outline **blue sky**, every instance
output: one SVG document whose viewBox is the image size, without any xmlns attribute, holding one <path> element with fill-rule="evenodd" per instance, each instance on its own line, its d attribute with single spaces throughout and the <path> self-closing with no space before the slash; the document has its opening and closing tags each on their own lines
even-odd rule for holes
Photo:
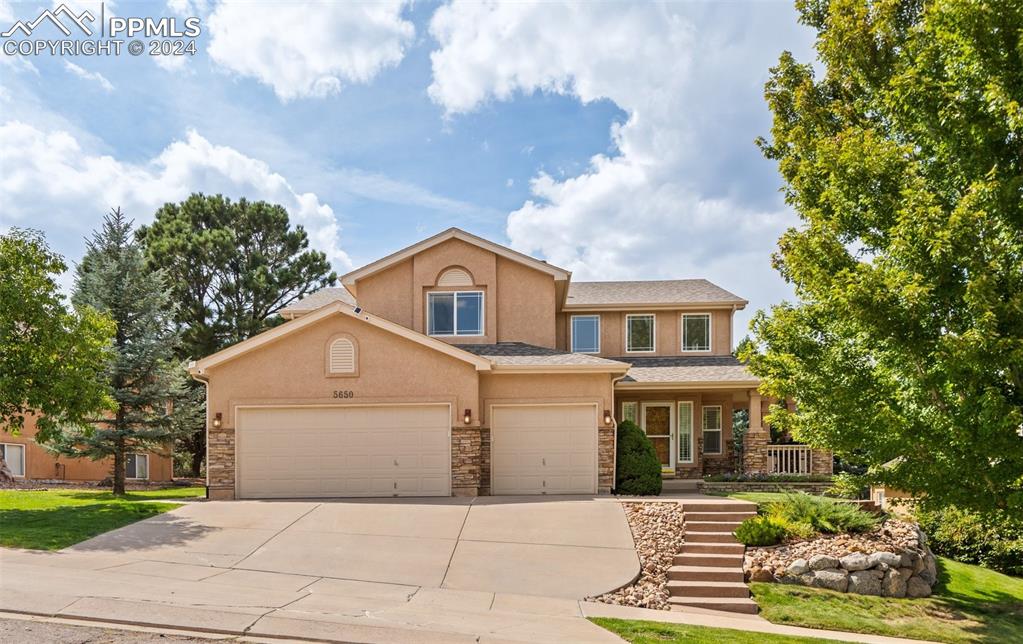
<svg viewBox="0 0 1023 644">
<path fill-rule="evenodd" d="M 796 219 L 781 200 L 777 170 L 755 149 L 754 138 L 769 133 L 770 117 L 761 95 L 769 68 L 785 48 L 810 62 L 812 33 L 798 25 L 790 3 L 573 4 L 395 3 L 382 4 L 304 3 L 122 2 L 105 4 L 108 15 L 149 17 L 198 16 L 202 25 L 195 56 L 170 62 L 145 56 L 0 57 L 0 228 L 23 225 L 42 229 L 54 247 L 72 261 L 80 258 L 86 237 L 110 207 L 120 205 L 140 223 L 149 221 L 156 207 L 194 190 L 282 202 L 341 273 L 450 226 L 458 226 L 563 266 L 580 279 L 705 277 L 752 301 L 742 318 L 790 293 L 768 264 L 776 239 Z M 60 3 L 0 2 L 0 30 Z M 98 12 L 99 2 L 69 3 L 71 8 Z M 41 26 L 35 37 L 58 38 L 57 30 Z"/>
</svg>

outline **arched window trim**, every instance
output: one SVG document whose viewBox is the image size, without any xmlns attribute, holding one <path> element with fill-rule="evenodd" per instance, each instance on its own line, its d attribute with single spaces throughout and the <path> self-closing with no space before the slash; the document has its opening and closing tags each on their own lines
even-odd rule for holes
<svg viewBox="0 0 1023 644">
<path fill-rule="evenodd" d="M 446 267 L 439 272 L 435 280 L 434 285 L 438 287 L 458 288 L 475 286 L 475 279 L 471 271 L 464 267 L 459 265 L 452 265 Z M 465 274 L 468 279 L 468 282 L 442 284 L 442 280 L 447 273 L 457 271 Z"/>
</svg>

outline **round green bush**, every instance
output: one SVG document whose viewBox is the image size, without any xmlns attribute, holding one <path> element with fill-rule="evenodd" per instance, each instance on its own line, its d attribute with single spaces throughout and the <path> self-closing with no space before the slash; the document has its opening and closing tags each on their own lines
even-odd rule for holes
<svg viewBox="0 0 1023 644">
<path fill-rule="evenodd" d="M 735 530 L 734 535 L 739 542 L 747 546 L 770 546 L 780 543 L 787 535 L 786 528 L 767 516 L 760 515 L 744 520 Z"/>
<path fill-rule="evenodd" d="M 923 532 L 928 535 L 930 548 L 937 554 L 966 563 L 977 564 L 1009 575 L 1023 576 L 1023 520 L 1007 515 L 1003 517 L 987 517 L 953 506 L 938 509 L 916 510 L 916 518 Z"/>
<path fill-rule="evenodd" d="M 616 493 L 621 494 L 646 496 L 660 494 L 662 487 L 661 465 L 653 445 L 641 428 L 631 421 L 623 421 L 618 425 L 617 434 L 616 482 Z"/>
</svg>

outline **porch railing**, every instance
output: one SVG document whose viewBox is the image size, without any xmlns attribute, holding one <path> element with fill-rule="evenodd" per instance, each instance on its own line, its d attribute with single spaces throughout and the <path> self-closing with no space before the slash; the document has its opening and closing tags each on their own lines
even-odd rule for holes
<svg viewBox="0 0 1023 644">
<path fill-rule="evenodd" d="M 771 474 L 811 474 L 811 448 L 804 445 L 767 445 L 767 465 Z"/>
</svg>

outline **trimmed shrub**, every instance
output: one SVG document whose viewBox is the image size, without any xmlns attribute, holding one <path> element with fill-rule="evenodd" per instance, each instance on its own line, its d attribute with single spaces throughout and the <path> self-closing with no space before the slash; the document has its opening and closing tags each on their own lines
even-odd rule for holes
<svg viewBox="0 0 1023 644">
<path fill-rule="evenodd" d="M 826 496 L 856 500 L 864 497 L 864 491 L 869 488 L 863 485 L 861 478 L 847 472 L 843 472 L 834 476 L 832 486 L 824 492 Z"/>
<path fill-rule="evenodd" d="M 868 531 L 877 524 L 879 517 L 863 511 L 855 504 L 819 496 L 813 496 L 803 493 L 786 494 L 783 501 L 768 504 L 766 514 L 778 524 L 784 526 L 793 534 L 805 537 L 817 533 L 837 534 Z"/>
<path fill-rule="evenodd" d="M 659 495 L 662 487 L 661 465 L 653 445 L 641 428 L 631 421 L 623 421 L 618 425 L 617 434 L 616 482 L 616 493 L 631 495 Z"/>
<path fill-rule="evenodd" d="M 949 506 L 938 510 L 916 510 L 916 518 L 921 528 L 928 537 L 930 546 L 935 553 L 961 562 L 980 565 L 1009 575 L 1023 576 L 1023 521 L 1006 517 L 999 519 L 983 518 L 979 515 L 953 506 Z"/>
<path fill-rule="evenodd" d="M 788 534 L 785 526 L 779 524 L 769 516 L 758 515 L 744 520 L 735 530 L 734 535 L 739 542 L 747 546 L 770 546 L 780 543 Z"/>
<path fill-rule="evenodd" d="M 712 475 L 703 477 L 704 482 L 751 482 L 762 483 L 783 482 L 800 483 L 823 482 L 831 482 L 834 478 L 830 475 L 788 474 L 773 474 L 759 473 L 751 474 L 732 472 Z"/>
</svg>

